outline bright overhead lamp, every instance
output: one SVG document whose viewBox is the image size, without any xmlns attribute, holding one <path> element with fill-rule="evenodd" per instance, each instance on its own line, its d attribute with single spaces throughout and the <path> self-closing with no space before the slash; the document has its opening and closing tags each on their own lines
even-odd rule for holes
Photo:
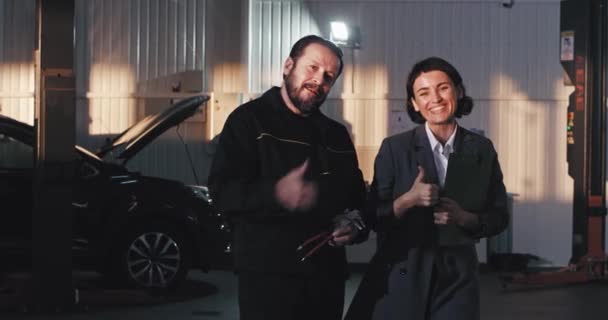
<svg viewBox="0 0 608 320">
<path fill-rule="evenodd" d="M 342 22 L 335 21 L 330 23 L 331 27 L 331 37 L 332 41 L 341 41 L 346 42 L 349 38 L 349 34 L 347 25 L 343 22 Z"/>
<path fill-rule="evenodd" d="M 349 27 L 345 22 L 339 21 L 331 21 L 330 24 L 331 31 L 330 34 L 330 40 L 340 47 L 360 48 L 360 33 L 357 27 L 353 28 Z"/>
</svg>

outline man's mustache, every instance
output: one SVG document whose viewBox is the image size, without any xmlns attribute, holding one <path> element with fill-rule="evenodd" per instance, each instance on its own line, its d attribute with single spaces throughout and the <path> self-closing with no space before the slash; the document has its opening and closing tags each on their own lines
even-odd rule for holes
<svg viewBox="0 0 608 320">
<path fill-rule="evenodd" d="M 318 84 L 312 83 L 305 83 L 304 85 L 303 83 L 303 88 L 313 92 L 316 96 L 320 97 L 324 95 L 325 93 L 322 87 L 321 88 Z"/>
</svg>

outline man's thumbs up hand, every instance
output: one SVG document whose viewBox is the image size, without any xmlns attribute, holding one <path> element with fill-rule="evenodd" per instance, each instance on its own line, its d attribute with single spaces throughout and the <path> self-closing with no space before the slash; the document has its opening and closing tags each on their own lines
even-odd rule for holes
<svg viewBox="0 0 608 320">
<path fill-rule="evenodd" d="M 304 211 L 311 208 L 316 203 L 317 195 L 317 187 L 315 183 L 305 180 L 304 175 L 308 167 L 309 161 L 308 159 L 301 165 L 293 169 L 280 179 L 275 186 L 275 196 L 279 204 L 290 211 Z"/>
</svg>

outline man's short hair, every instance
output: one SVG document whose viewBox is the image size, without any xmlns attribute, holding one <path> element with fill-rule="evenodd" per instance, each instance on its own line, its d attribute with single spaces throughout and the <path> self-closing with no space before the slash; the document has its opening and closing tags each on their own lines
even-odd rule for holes
<svg viewBox="0 0 608 320">
<path fill-rule="evenodd" d="M 336 45 L 332 42 L 319 36 L 315 35 L 307 35 L 298 40 L 292 47 L 289 55 L 295 63 L 297 60 L 303 53 L 306 47 L 314 43 L 319 44 L 327 48 L 335 54 L 339 61 L 340 65 L 337 73 L 336 78 L 341 74 L 343 67 L 343 53 L 341 49 Z"/>
</svg>

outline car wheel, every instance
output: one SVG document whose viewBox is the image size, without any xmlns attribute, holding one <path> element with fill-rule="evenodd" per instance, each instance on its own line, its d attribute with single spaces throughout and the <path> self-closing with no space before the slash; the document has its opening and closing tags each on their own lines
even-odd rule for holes
<svg viewBox="0 0 608 320">
<path fill-rule="evenodd" d="M 154 290 L 175 288 L 183 282 L 191 264 L 191 259 L 188 244 L 183 237 L 177 232 L 164 226 L 165 227 L 152 227 L 137 229 L 140 230 L 131 234 L 124 243 L 122 251 L 121 268 L 129 283 L 141 288 Z"/>
</svg>

